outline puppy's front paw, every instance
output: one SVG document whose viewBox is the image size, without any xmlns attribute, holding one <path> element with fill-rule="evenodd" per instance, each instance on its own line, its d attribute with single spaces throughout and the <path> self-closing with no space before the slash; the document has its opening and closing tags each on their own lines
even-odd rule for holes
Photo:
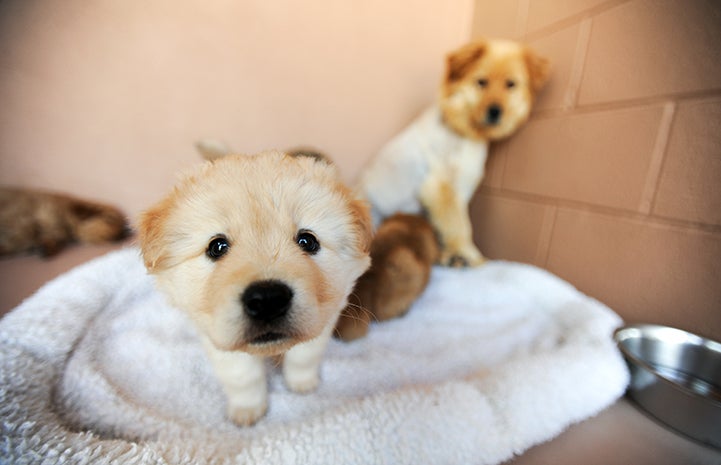
<svg viewBox="0 0 721 465">
<path fill-rule="evenodd" d="M 286 386 L 291 390 L 298 393 L 306 393 L 314 390 L 318 387 L 320 380 L 320 362 L 325 348 L 329 339 L 334 326 L 329 324 L 318 337 L 307 342 L 299 344 L 293 347 L 284 355 L 283 366 L 283 374 Z"/>
<path fill-rule="evenodd" d="M 229 406 L 228 411 L 229 418 L 236 424 L 240 426 L 251 426 L 264 416 L 267 410 L 267 403 L 255 406 Z"/>
<path fill-rule="evenodd" d="M 318 387 L 320 380 L 317 370 L 285 370 L 284 377 L 287 387 L 291 390 L 298 393 L 307 393 L 313 391 Z"/>
</svg>

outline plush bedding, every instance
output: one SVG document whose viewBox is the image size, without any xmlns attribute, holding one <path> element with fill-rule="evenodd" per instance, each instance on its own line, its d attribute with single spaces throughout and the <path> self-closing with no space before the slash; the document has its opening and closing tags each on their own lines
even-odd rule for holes
<svg viewBox="0 0 721 465">
<path fill-rule="evenodd" d="M 547 272 L 528 265 L 496 261 L 475 269 L 434 268 L 429 288 L 404 318 L 373 325 L 367 338 L 350 343 L 331 341 L 323 363 L 321 387 L 313 394 L 294 394 L 284 387 L 279 369 L 269 360 L 269 412 L 253 427 L 239 428 L 224 417 L 224 396 L 207 363 L 196 331 L 183 314 L 169 306 L 155 290 L 135 248 L 129 248 L 89 262 L 53 280 L 0 321 L 0 463 L 175 464 L 497 464 L 557 435 L 570 425 L 595 414 L 622 396 L 628 381 L 626 367 L 613 342 L 612 333 L 622 322 L 610 309 Z"/>
</svg>

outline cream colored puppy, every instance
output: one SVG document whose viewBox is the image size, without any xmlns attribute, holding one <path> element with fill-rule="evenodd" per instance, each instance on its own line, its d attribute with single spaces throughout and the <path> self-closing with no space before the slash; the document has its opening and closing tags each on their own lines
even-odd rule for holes
<svg viewBox="0 0 721 465">
<path fill-rule="evenodd" d="M 406 129 L 386 144 L 361 175 L 358 186 L 361 193 L 370 201 L 375 225 L 385 218 L 397 212 L 426 214 L 439 235 L 442 245 L 441 264 L 454 266 L 479 265 L 484 258 L 473 242 L 471 223 L 468 214 L 468 203 L 483 177 L 489 142 L 507 137 L 516 131 L 528 118 L 535 96 L 547 79 L 548 64 L 525 46 L 516 42 L 501 40 L 480 40 L 466 45 L 448 55 L 446 70 L 438 102 L 426 111 Z"/>
<path fill-rule="evenodd" d="M 286 384 L 292 391 L 307 392 L 318 386 L 320 361 L 337 319 L 356 280 L 369 267 L 370 219 L 365 202 L 356 200 L 337 178 L 335 169 L 327 163 L 308 157 L 292 157 L 276 151 L 252 156 L 232 155 L 208 162 L 196 173 L 186 177 L 168 196 L 142 215 L 139 228 L 141 249 L 146 266 L 171 304 L 187 312 L 205 337 L 207 353 L 227 396 L 229 417 L 239 425 L 253 424 L 267 409 L 267 392 L 264 357 L 284 354 L 282 370 Z"/>
</svg>

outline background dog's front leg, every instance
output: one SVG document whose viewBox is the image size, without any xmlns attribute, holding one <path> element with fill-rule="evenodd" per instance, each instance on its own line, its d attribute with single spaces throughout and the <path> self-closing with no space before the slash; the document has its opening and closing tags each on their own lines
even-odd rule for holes
<svg viewBox="0 0 721 465">
<path fill-rule="evenodd" d="M 476 266 L 482 264 L 485 260 L 481 253 L 472 241 L 472 227 L 467 208 L 467 202 L 457 191 L 449 179 L 441 175 L 431 175 L 425 181 L 420 190 L 419 199 L 428 216 L 429 220 L 439 235 L 442 249 L 440 261 L 441 265 L 458 267 L 469 266 Z"/>
<path fill-rule="evenodd" d="M 307 342 L 299 344 L 293 347 L 284 355 L 283 366 L 283 373 L 286 385 L 293 391 L 302 393 L 311 391 L 317 388 L 320 379 L 319 372 L 322 357 L 335 325 L 335 318 L 331 325 L 327 326 L 319 336 Z"/>
<path fill-rule="evenodd" d="M 222 386 L 227 398 L 227 411 L 230 419 L 239 425 L 250 425 L 254 423 L 264 415 L 267 409 L 267 387 L 264 362 L 262 358 L 238 351 L 224 351 L 216 349 L 210 342 L 206 341 L 206 350 L 218 379 Z"/>
</svg>

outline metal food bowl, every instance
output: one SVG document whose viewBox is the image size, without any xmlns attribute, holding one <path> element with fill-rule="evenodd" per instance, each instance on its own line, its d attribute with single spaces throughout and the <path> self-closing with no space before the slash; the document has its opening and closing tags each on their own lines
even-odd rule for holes
<svg viewBox="0 0 721 465">
<path fill-rule="evenodd" d="M 668 426 L 694 439 L 717 448 L 721 449 L 721 344 L 675 328 L 653 325 L 631 325 L 616 330 L 614 337 L 630 369 L 631 379 L 627 395 L 644 410 Z"/>
</svg>

